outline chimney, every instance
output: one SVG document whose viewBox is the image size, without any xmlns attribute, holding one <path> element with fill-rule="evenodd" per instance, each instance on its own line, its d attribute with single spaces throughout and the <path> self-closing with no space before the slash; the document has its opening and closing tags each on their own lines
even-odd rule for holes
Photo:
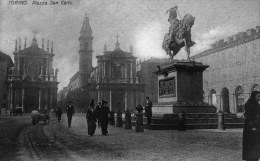
<svg viewBox="0 0 260 161">
<path fill-rule="evenodd" d="M 260 26 L 256 26 L 256 33 L 260 32 Z"/>
</svg>

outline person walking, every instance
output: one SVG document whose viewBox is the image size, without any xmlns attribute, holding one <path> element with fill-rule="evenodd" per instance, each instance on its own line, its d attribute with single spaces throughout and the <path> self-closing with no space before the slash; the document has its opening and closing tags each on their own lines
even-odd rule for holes
<svg viewBox="0 0 260 161">
<path fill-rule="evenodd" d="M 107 101 L 102 100 L 102 104 L 99 114 L 100 121 L 101 125 L 101 129 L 102 135 L 106 136 L 108 132 L 107 127 L 108 129 L 109 116 L 108 118 L 109 112 L 109 107 L 107 107 Z"/>
<path fill-rule="evenodd" d="M 56 111 L 57 119 L 58 117 L 58 122 L 62 121 L 61 120 L 62 111 L 61 107 L 58 107 Z"/>
<path fill-rule="evenodd" d="M 96 107 L 97 118 L 98 126 L 99 128 L 101 126 L 100 119 L 100 113 L 102 105 L 101 102 L 98 102 L 98 105 Z"/>
<path fill-rule="evenodd" d="M 147 118 L 147 124 L 151 124 L 152 112 L 152 108 L 153 104 L 152 103 L 149 99 L 149 97 L 146 97 L 147 101 L 146 99 L 145 110 L 145 114 Z"/>
<path fill-rule="evenodd" d="M 248 161 L 257 161 L 260 157 L 260 107 L 259 103 L 260 99 L 260 92 L 258 91 L 253 91 L 251 94 L 250 98 L 248 100 L 245 105 L 245 119 L 243 133 L 243 139 L 242 146 L 243 144 L 242 153 L 242 159 Z"/>
<path fill-rule="evenodd" d="M 72 117 L 74 114 L 74 107 L 72 106 L 72 102 L 69 102 L 69 104 L 66 109 L 67 113 L 68 123 L 68 128 L 72 127 L 71 126 Z"/>
<path fill-rule="evenodd" d="M 87 111 L 86 117 L 88 125 L 88 135 L 93 136 L 95 132 L 96 128 L 97 117 L 97 113 L 95 109 L 94 108 L 94 101 L 93 98 L 90 104 L 90 107 Z"/>
</svg>

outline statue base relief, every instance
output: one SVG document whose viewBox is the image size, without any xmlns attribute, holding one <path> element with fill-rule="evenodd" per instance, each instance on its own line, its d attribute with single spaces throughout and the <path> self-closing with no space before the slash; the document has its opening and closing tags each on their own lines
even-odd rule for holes
<svg viewBox="0 0 260 161">
<path fill-rule="evenodd" d="M 216 113 L 215 107 L 203 102 L 203 72 L 208 66 L 198 62 L 186 60 L 176 60 L 169 63 L 160 66 L 156 72 L 158 76 L 158 83 L 159 87 L 158 92 L 158 103 L 153 104 L 153 117 L 158 116 L 162 116 L 165 114 L 175 114 L 180 112 L 191 113 Z"/>
</svg>

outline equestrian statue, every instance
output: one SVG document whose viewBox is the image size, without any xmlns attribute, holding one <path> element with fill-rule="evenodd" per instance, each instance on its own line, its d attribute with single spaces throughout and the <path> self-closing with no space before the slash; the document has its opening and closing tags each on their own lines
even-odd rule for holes
<svg viewBox="0 0 260 161">
<path fill-rule="evenodd" d="M 196 43 L 191 40 L 191 29 L 194 24 L 195 19 L 196 18 L 189 14 L 187 14 L 180 20 L 177 19 L 178 6 L 177 8 L 176 4 L 174 7 L 169 9 L 167 12 L 168 13 L 169 11 L 169 17 L 168 21 L 169 21 L 171 25 L 169 29 L 169 33 L 166 33 L 164 37 L 162 48 L 166 51 L 167 55 L 169 55 L 171 60 L 173 60 L 173 57 L 179 52 L 181 48 L 185 46 L 185 49 L 187 53 L 188 60 L 190 60 L 190 47 L 191 47 Z"/>
</svg>

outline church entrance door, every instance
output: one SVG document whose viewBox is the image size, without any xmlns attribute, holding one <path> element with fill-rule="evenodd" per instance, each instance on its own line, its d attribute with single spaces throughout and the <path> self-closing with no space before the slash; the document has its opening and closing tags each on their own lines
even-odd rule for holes
<svg viewBox="0 0 260 161">
<path fill-rule="evenodd" d="M 29 88 L 25 90 L 25 96 L 24 109 L 26 113 L 30 113 L 33 110 L 37 110 L 39 106 L 39 89 L 35 88 Z"/>
<path fill-rule="evenodd" d="M 112 110 L 115 112 L 119 112 L 119 111 L 123 112 L 124 110 L 124 93 L 122 92 L 114 92 L 113 90 L 112 95 Z"/>
</svg>

